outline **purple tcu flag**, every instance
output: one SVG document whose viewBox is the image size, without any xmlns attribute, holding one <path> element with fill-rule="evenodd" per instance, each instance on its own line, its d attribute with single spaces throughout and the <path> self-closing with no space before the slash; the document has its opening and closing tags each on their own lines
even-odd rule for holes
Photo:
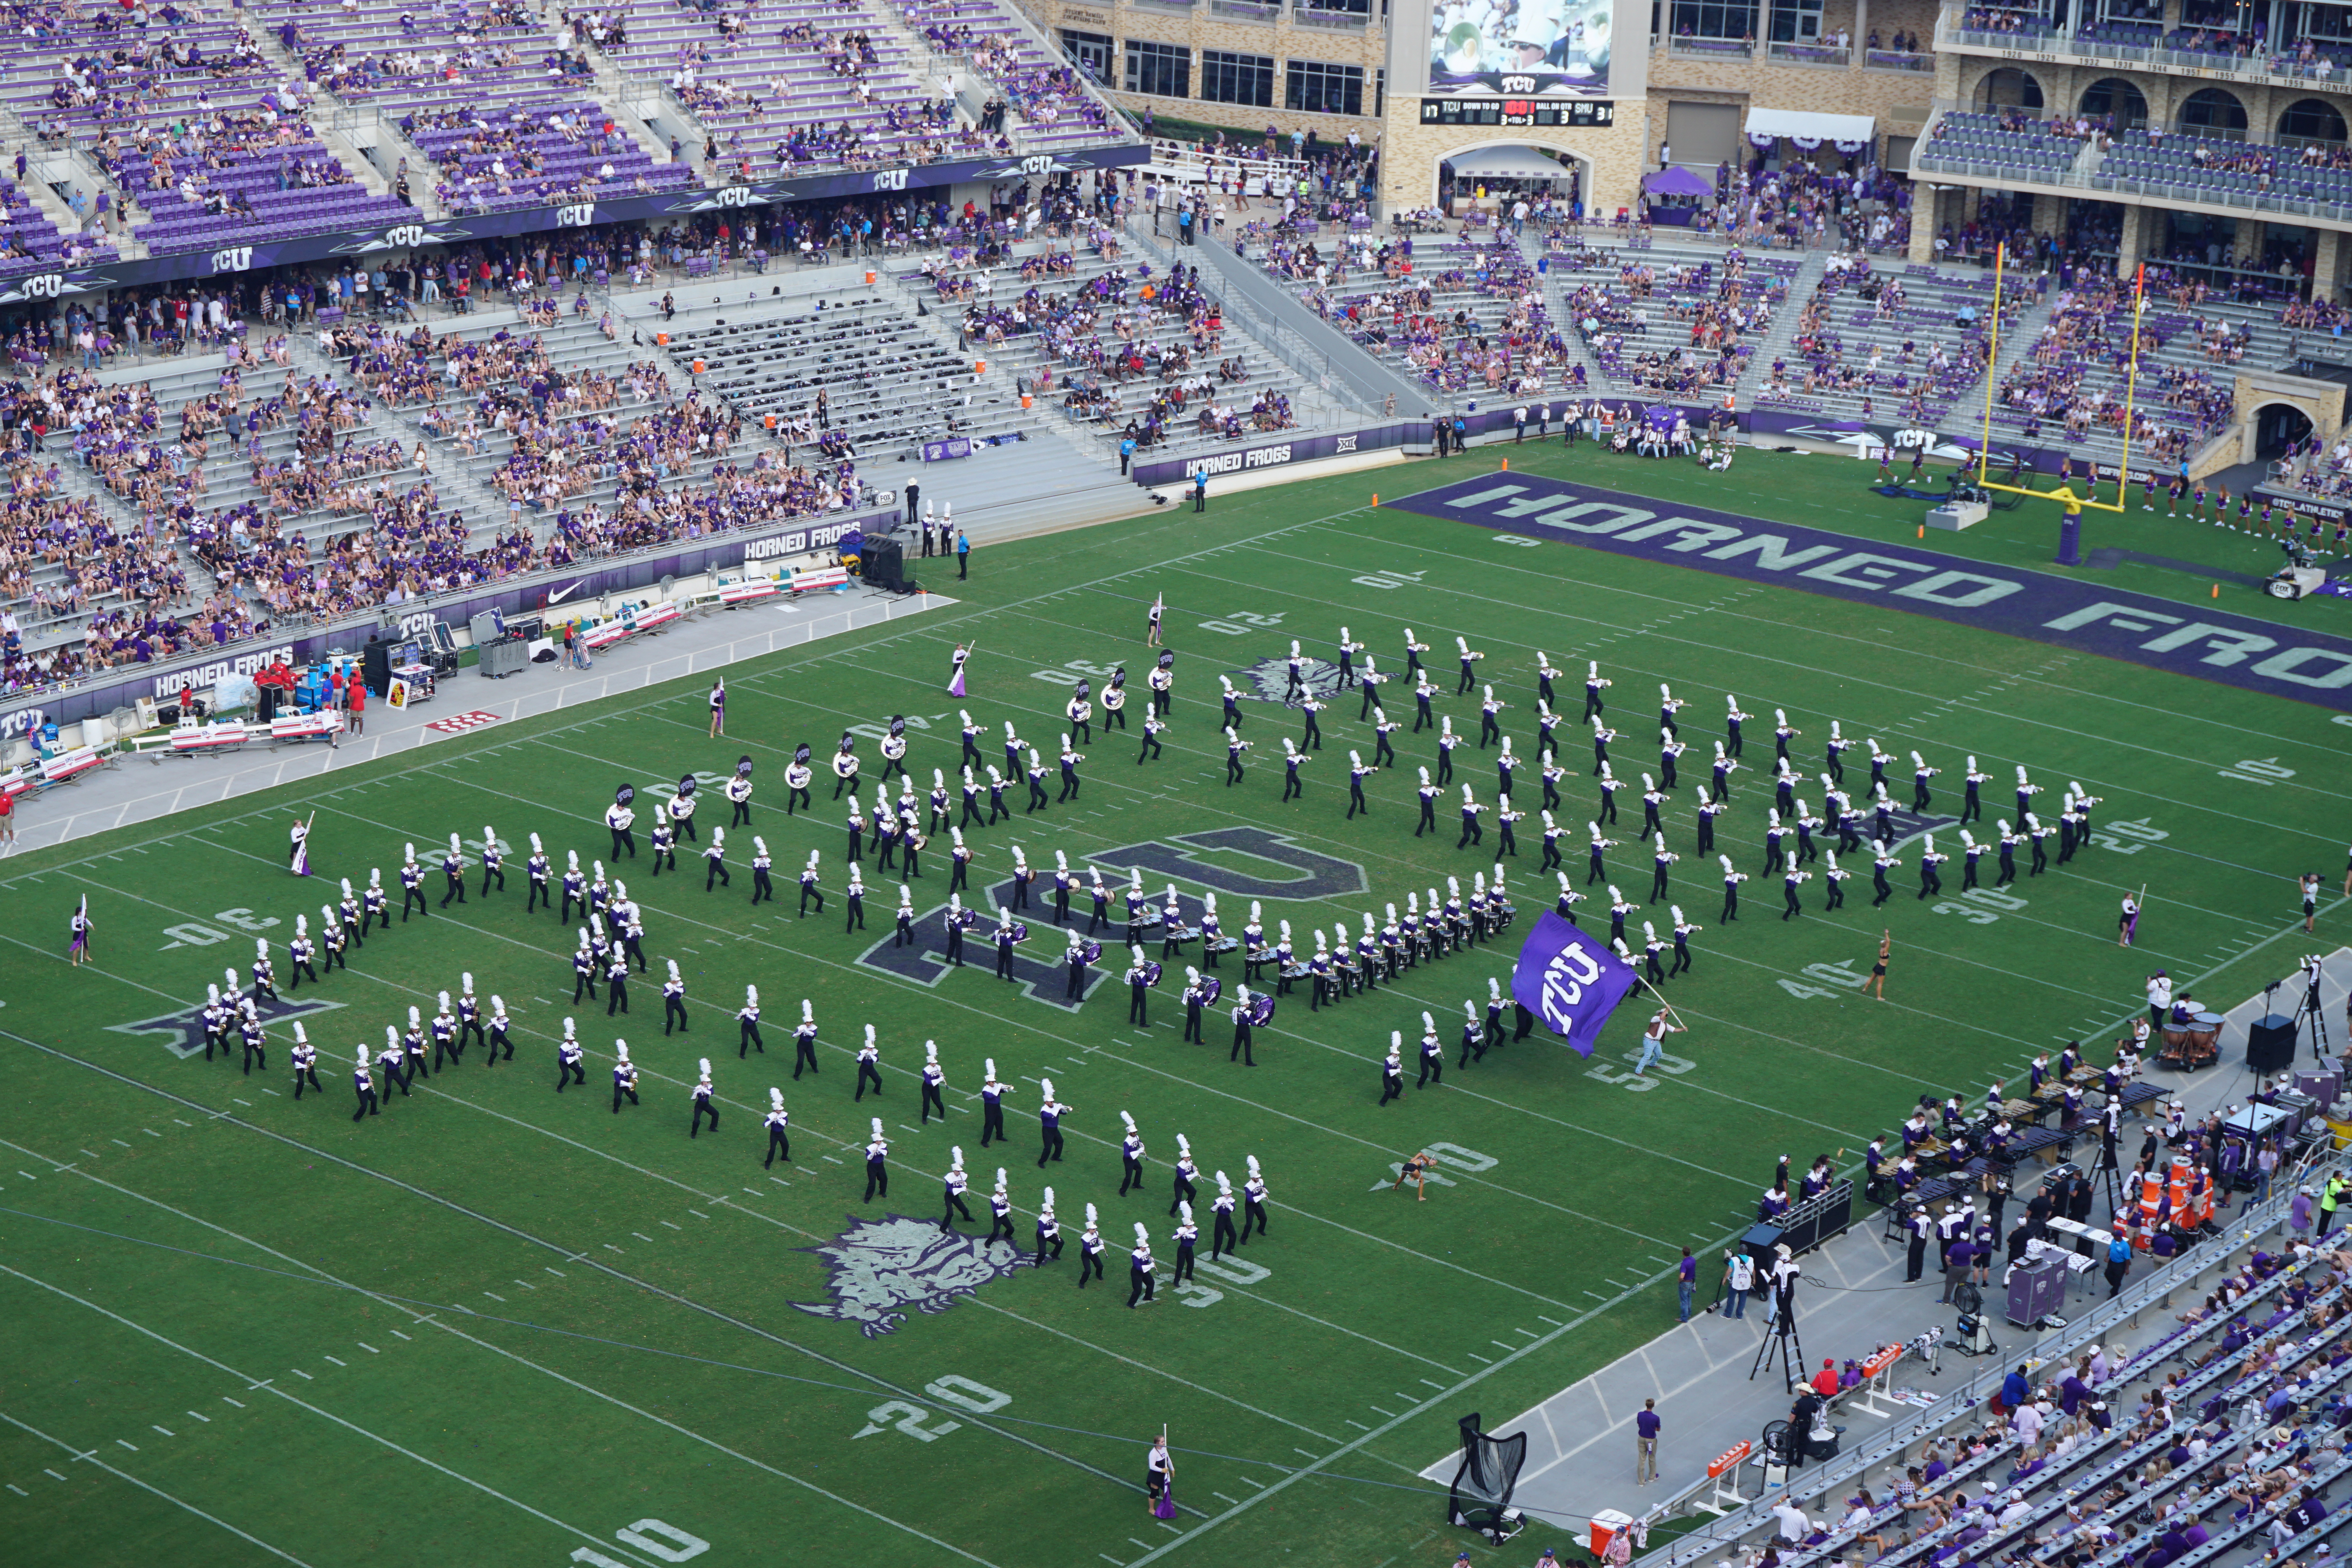
<svg viewBox="0 0 2352 1568">
<path fill-rule="evenodd" d="M 1622 996 L 1637 984 L 1637 972 L 1575 925 L 1552 911 L 1546 911 L 1529 932 L 1516 964 L 1512 990 L 1517 1002 L 1530 1010 L 1581 1056 L 1591 1057 L 1601 1029 Z"/>
</svg>

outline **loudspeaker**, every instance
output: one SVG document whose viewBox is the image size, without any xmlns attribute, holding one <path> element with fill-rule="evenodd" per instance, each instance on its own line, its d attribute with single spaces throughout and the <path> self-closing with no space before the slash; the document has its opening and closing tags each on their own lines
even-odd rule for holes
<svg viewBox="0 0 2352 1568">
<path fill-rule="evenodd" d="M 2298 1037 L 2292 1016 L 2273 1014 L 2252 1025 L 2248 1036 L 2247 1066 L 2253 1070 L 2268 1072 L 2282 1070 L 2292 1066 Z"/>
<path fill-rule="evenodd" d="M 900 587 L 903 575 L 903 552 L 901 545 L 895 540 L 878 539 L 869 534 L 865 540 L 861 552 L 863 576 L 867 585 L 895 591 Z"/>
</svg>

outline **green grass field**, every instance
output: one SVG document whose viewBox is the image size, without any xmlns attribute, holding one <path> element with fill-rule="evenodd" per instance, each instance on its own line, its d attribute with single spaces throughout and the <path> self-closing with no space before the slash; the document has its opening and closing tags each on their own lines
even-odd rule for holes
<svg viewBox="0 0 2352 1568">
<path fill-rule="evenodd" d="M 0 1522 L 20 1564 L 670 1562 L 898 1564 L 1444 1563 L 1461 1545 L 1417 1471 L 1450 1449 L 1461 1414 L 1502 1421 L 1672 1323 L 1671 1260 L 1734 1227 L 1781 1155 L 1857 1150 L 1927 1089 L 1975 1093 L 2059 1040 L 2112 1030 L 2158 963 L 2227 1005 L 2304 952 L 2293 879 L 2342 845 L 2346 734 L 2327 712 L 1945 624 L 1563 546 L 1528 549 L 1365 502 L 1492 468 L 1493 455 L 1297 486 L 981 552 L 954 607 L 731 671 L 729 737 L 709 740 L 700 679 L 451 740 L 336 780 L 9 860 L 0 879 L 0 1031 L 8 1079 L 0 1130 Z M 781 811 L 791 746 L 908 712 L 917 779 L 959 760 L 947 652 L 975 638 L 971 712 L 1052 750 L 1068 679 L 1125 661 L 1139 685 L 1145 606 L 1165 595 L 1179 699 L 1164 759 L 1138 765 L 1135 731 L 1096 735 L 1080 799 L 975 833 L 975 891 L 1005 877 L 1016 842 L 1034 865 L 1177 842 L 1240 927 L 1248 881 L 1298 873 L 1181 836 L 1269 827 L 1364 890 L 1265 905 L 1306 934 L 1493 865 L 1487 852 L 1413 837 L 1412 767 L 1434 761 L 1429 735 L 1402 735 L 1368 818 L 1345 821 L 1347 749 L 1372 750 L 1351 695 L 1332 706 L 1304 799 L 1279 805 L 1285 710 L 1251 702 L 1249 779 L 1224 788 L 1216 681 L 1305 646 L 1326 658 L 1342 622 L 1393 670 L 1409 624 L 1451 691 L 1454 635 L 1484 648 L 1517 748 L 1531 751 L 1534 651 L 1612 675 L 1630 777 L 1656 681 L 1673 682 L 1702 752 L 1736 689 L 1766 765 L 1775 706 L 1817 742 L 1832 720 L 1958 773 L 1977 753 L 1993 816 L 2013 763 L 2100 793 L 2105 844 L 1995 899 L 1896 900 L 1873 913 L 1865 865 L 1842 913 L 1785 922 L 1762 879 L 1726 930 L 1713 866 L 1686 858 L 1675 896 L 1707 930 L 1667 994 L 1691 1027 L 1654 1084 L 1627 1081 L 1642 1007 L 1628 1002 L 1591 1065 L 1539 1036 L 1454 1070 L 1461 1005 L 1507 973 L 1523 927 L 1319 1014 L 1286 997 L 1251 1069 L 1227 1061 L 1228 1024 L 1182 1045 L 1176 968 L 1136 1030 L 1116 973 L 1075 1012 L 998 982 L 985 959 L 928 983 L 859 962 L 888 936 L 897 879 L 875 869 L 866 932 L 795 912 L 794 872 L 814 847 L 837 897 L 845 834 L 822 784 L 814 820 Z M 751 754 L 781 901 L 751 910 L 746 833 L 730 834 L 731 889 L 624 865 L 654 959 L 625 1025 L 583 1004 L 587 1089 L 552 1092 L 572 931 L 523 908 L 526 836 L 597 857 L 613 786 L 723 772 Z M 282 1027 L 253 1077 L 117 1027 L 185 1008 L 266 930 L 274 948 L 333 888 L 284 871 L 287 817 L 316 807 L 316 868 L 355 879 L 490 823 L 516 848 L 506 889 L 378 934 L 313 992 L 324 1099 L 291 1099 Z M 823 1247 L 866 1216 L 937 1216 L 949 1146 L 961 1144 L 982 1232 L 996 1165 L 1008 1167 L 1024 1246 L 1044 1182 L 1055 1184 L 1068 1253 L 934 1301 L 881 1334 L 796 1306 L 833 1302 Z M 1910 538 L 1917 510 L 1869 496 L 1861 463 L 1759 457 L 1722 478 L 1547 449 L 1513 466 L 1885 539 Z M 1169 1162 L 1182 1132 L 1207 1172 L 1264 1162 L 1280 1225 L 1194 1290 L 1127 1311 L 1125 1250 L 1140 1219 L 1170 1263 Z M 354 1126 L 348 1060 L 468 970 L 516 1016 L 513 1062 L 465 1061 Z M 2259 572 L 2274 549 L 2132 513 L 2091 540 Z M 1378 1058 L 1429 1010 L 1450 1044 L 1444 1084 L 1379 1108 Z M 2020 563 L 2042 558 L 2048 522 L 2016 513 L 1939 546 Z M 1178 1449 L 1180 1519 L 1155 1522 L 1141 1499 L 1144 1442 L 1165 1423 Z M 1014 1085 L 1009 1148 L 982 1151 L 974 1095 L 988 1056 Z M 1036 1170 L 1037 1077 L 1073 1106 L 1066 1162 Z M 1759 871 L 1766 792 L 1749 774 L 1720 844 Z M 1426 1205 L 1386 1190 L 1392 1161 L 1435 1142 L 1450 1158 Z M 890 1198 L 863 1205 L 859 1149 L 877 1113 L 893 1139 Z M 927 1037 L 950 1073 L 948 1124 L 909 1123 Z M 1109 1279 L 1078 1291 L 1076 1237 L 1089 1201 L 1102 1211 Z M 822 1076 L 792 1082 L 790 1031 L 804 995 L 822 1023 Z M 689 1089 L 699 1056 L 712 1058 L 724 1128 L 688 1141 Z M 853 1106 L 854 1047 L 869 1022 L 883 1043 L 887 1092 Z M 663 1038 L 657 982 L 674 957 L 690 987 L 691 1034 Z M 1150 1142 L 1150 1184 L 1118 1197 L 1120 1110 Z M 1530 816 L 1513 881 L 1524 918 L 1550 902 Z M 793 1164 L 761 1168 L 769 1086 L 793 1112 Z M 1570 869 L 1581 886 L 1586 752 L 1569 750 Z M 643 1068 L 643 1106 L 608 1110 L 615 1032 Z M 66 917 L 86 891 L 100 937 L 91 967 L 64 962 Z M 731 1011 L 759 984 L 768 1050 L 740 1063 Z M 2139 951 L 2115 946 L 2116 900 L 2148 884 Z M 1859 994 L 1883 924 L 1896 944 L 1885 1003 Z M 2126 585 L 2202 600 L 2206 583 L 2140 568 Z M 946 900 L 945 835 L 926 857 L 918 909 Z M 1629 844 L 1611 862 L 1629 898 L 1648 892 L 1648 860 Z M 1491 755 L 1465 745 L 1456 776 L 1493 801 Z M 2275 760 L 2273 784 L 2220 778 L 2241 759 Z M 1690 767 L 1668 837 L 1692 848 Z M 1058 956 L 1048 910 L 1032 909 L 1034 954 Z M 1440 704 L 1473 736 L 1472 698 Z"/>
</svg>

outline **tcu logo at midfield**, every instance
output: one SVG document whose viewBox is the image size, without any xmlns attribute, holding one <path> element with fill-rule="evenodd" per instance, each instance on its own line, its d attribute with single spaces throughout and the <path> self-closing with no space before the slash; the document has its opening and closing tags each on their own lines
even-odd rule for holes
<svg viewBox="0 0 2352 1568">
<path fill-rule="evenodd" d="M 874 174 L 872 189 L 877 192 L 904 192 L 908 187 L 909 170 L 903 169 L 878 171 Z"/>
<path fill-rule="evenodd" d="M 250 268 L 253 251 L 252 246 L 226 247 L 215 251 L 211 256 L 211 269 L 213 273 L 240 272 Z"/>
</svg>

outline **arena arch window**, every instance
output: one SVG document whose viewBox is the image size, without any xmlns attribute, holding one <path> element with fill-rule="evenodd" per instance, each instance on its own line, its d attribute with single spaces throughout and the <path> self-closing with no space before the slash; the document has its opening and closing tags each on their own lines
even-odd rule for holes
<svg viewBox="0 0 2352 1568">
<path fill-rule="evenodd" d="M 2234 94 L 2219 88 L 2206 88 L 2193 94 L 2180 105 L 2179 128 L 2185 134 L 2242 136 L 2249 123 L 2243 104 Z"/>
<path fill-rule="evenodd" d="M 2306 98 L 2289 105 L 2281 115 L 2275 130 L 2281 139 L 2343 144 L 2348 140 L 2347 121 L 2335 106 L 2321 99 Z"/>
<path fill-rule="evenodd" d="M 2087 117 L 2106 119 L 2118 131 L 2136 129 L 2145 126 L 2148 119 L 2148 110 L 2145 97 L 2137 87 L 2124 79 L 2106 78 L 2095 82 L 2085 89 L 2080 100 L 2079 113 Z"/>
<path fill-rule="evenodd" d="M 2041 82 L 2030 73 L 2015 67 L 2001 67 L 1991 71 L 1979 80 L 1975 92 L 1976 106 L 1979 110 L 2012 108 L 2039 110 L 2044 107 L 2045 100 Z"/>
</svg>

